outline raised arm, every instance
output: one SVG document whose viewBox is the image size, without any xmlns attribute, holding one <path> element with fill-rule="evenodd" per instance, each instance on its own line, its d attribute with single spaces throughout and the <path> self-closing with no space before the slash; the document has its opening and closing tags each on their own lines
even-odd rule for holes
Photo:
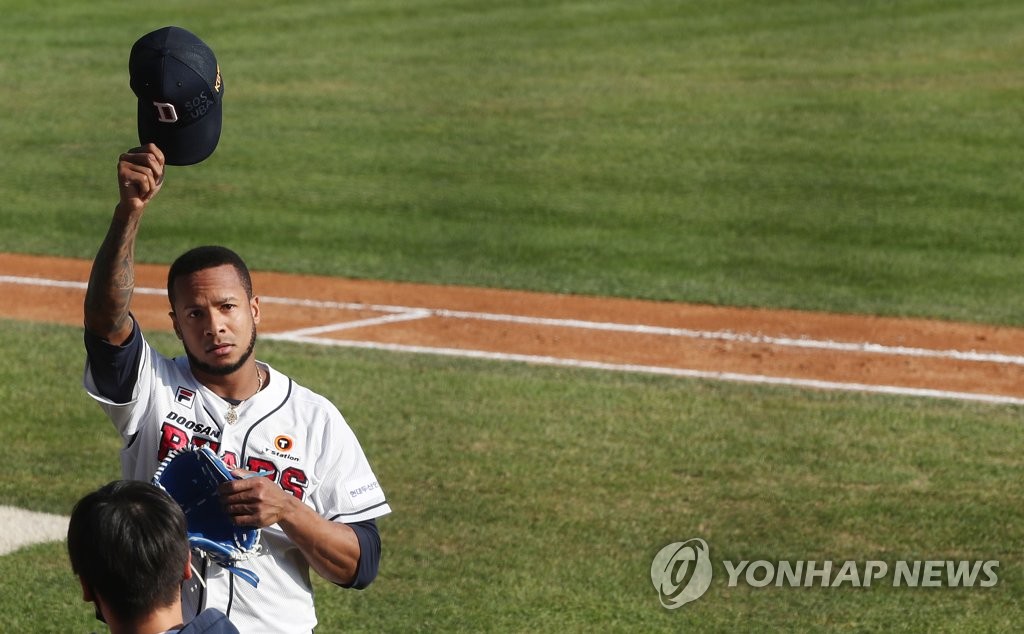
<svg viewBox="0 0 1024 634">
<path fill-rule="evenodd" d="M 84 303 L 84 315 L 85 327 L 94 334 L 116 345 L 122 344 L 131 334 L 132 326 L 129 311 L 135 283 L 134 268 L 134 249 L 140 221 L 148 204 L 160 190 L 164 176 L 164 155 L 155 145 L 149 144 L 143 147 L 133 149 L 119 157 L 117 172 L 120 197 L 106 236 L 94 260 Z"/>
</svg>

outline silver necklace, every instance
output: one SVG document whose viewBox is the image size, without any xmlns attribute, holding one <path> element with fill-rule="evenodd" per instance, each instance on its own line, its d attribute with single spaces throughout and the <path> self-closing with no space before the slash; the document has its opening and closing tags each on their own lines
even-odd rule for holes
<svg viewBox="0 0 1024 634">
<path fill-rule="evenodd" d="M 235 424 L 238 420 L 238 414 L 237 409 L 243 404 L 254 396 L 262 389 L 263 381 L 262 374 L 257 365 L 257 375 L 258 387 L 255 393 L 249 397 L 241 400 L 237 403 L 231 403 L 229 402 L 227 411 L 225 415 L 225 419 L 228 424 L 231 425 Z"/>
</svg>

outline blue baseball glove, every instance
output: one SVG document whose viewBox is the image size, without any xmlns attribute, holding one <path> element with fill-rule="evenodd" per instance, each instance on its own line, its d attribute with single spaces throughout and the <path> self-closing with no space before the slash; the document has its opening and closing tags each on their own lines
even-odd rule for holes
<svg viewBox="0 0 1024 634">
<path fill-rule="evenodd" d="M 258 576 L 251 571 L 237 567 L 237 562 L 253 558 L 259 554 L 260 528 L 235 526 L 220 503 L 218 488 L 221 483 L 237 479 L 219 457 L 208 447 L 190 445 L 181 450 L 171 452 L 162 462 L 153 477 L 152 482 L 167 492 L 182 508 L 186 516 L 188 538 L 192 549 L 256 587 L 258 583 Z"/>
</svg>

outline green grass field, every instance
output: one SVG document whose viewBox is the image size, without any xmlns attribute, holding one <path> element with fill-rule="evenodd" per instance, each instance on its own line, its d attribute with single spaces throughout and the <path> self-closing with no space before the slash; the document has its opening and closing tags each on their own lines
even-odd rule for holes
<svg viewBox="0 0 1024 634">
<path fill-rule="evenodd" d="M 219 54 L 226 87 L 226 121 L 220 149 L 200 167 L 175 169 L 141 239 L 140 258 L 164 263 L 201 238 L 229 242 L 261 269 L 742 305 L 792 307 L 1014 323 L 1019 313 L 1008 298 L 1024 274 L 1016 215 L 1024 203 L 1020 72 L 1024 6 L 1011 1 L 721 2 L 441 2 L 383 0 L 344 2 L 175 2 L 128 12 L 122 2 L 8 2 L 0 32 L 0 133 L 5 225 L 0 249 L 91 258 L 115 200 L 114 165 L 118 154 L 135 143 L 135 101 L 128 86 L 127 55 L 134 38 L 163 24 L 182 24 L 204 37 Z"/>
<path fill-rule="evenodd" d="M 239 250 L 255 269 L 724 304 L 920 316 L 1018 325 L 1024 128 L 1021 117 L 1024 5 L 1007 1 L 541 2 L 406 1 L 165 3 L 144 9 L 109 0 L 85 3 L 7 0 L 0 23 L 0 250 L 90 258 L 102 238 L 116 197 L 115 158 L 136 142 L 126 55 L 137 36 L 170 23 L 194 30 L 217 51 L 226 83 L 226 121 L 220 148 L 201 166 L 174 169 L 143 225 L 138 259 L 162 264 L 197 242 L 220 242 Z M 379 580 L 364 593 L 317 586 L 321 631 L 1016 631 L 1024 616 L 1020 411 L 1016 408 L 806 391 L 263 343 L 259 356 L 337 401 L 362 441 L 396 511 L 381 523 L 386 552 Z M 0 424 L 9 440 L 0 446 L 0 503 L 65 514 L 80 495 L 117 476 L 117 436 L 79 387 L 83 353 L 78 329 L 0 321 Z M 720 560 L 1000 560 L 996 588 L 728 588 Z M 72 576 L 61 544 L 55 542 L 0 557 L 0 631 L 89 632 L 99 629 Z M 695 536 L 710 542 L 716 577 L 706 597 L 677 610 L 663 610 L 650 579 L 650 562 L 663 545 Z M 170 353 L 174 339 L 155 338 Z"/>
<path fill-rule="evenodd" d="M 387 549 L 380 578 L 365 592 L 346 592 L 317 584 L 322 631 L 670 631 L 692 629 L 703 631 L 1012 631 L 1021 618 L 1021 532 L 1024 504 L 1018 485 L 1022 447 L 1016 408 L 751 387 L 670 379 L 263 343 L 261 357 L 334 399 L 347 414 L 388 491 L 396 512 L 380 523 Z M 6 322 L 0 334 L 0 354 L 24 359 L 32 377 L 6 366 L 0 384 L 0 418 L 11 441 L 0 450 L 5 469 L 0 501 L 64 514 L 81 494 L 116 476 L 116 436 L 99 411 L 77 388 L 81 363 L 76 330 Z M 994 588 L 727 588 L 725 570 L 718 565 L 715 584 L 703 599 L 672 612 L 661 608 L 650 580 L 650 562 L 663 545 L 698 536 L 710 542 L 714 556 L 724 560 L 1000 560 L 1000 583 Z M 79 600 L 62 545 L 51 543 L 0 558 L 0 576 L 19 581 L 0 592 L 0 615 L 13 631 L 88 631 L 93 615 Z M 178 345 L 169 335 L 154 338 L 169 353 Z"/>
</svg>

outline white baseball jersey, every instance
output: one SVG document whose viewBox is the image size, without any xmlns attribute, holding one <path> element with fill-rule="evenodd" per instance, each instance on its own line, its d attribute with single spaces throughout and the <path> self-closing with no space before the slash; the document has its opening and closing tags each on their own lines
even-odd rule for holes
<svg viewBox="0 0 1024 634">
<path fill-rule="evenodd" d="M 243 467 L 255 472 L 266 470 L 277 483 L 328 520 L 347 523 L 363 521 L 390 513 L 390 508 L 359 443 L 338 409 L 327 399 L 303 387 L 263 362 L 259 364 L 269 378 L 265 388 L 237 407 L 238 419 L 233 425 L 225 421 L 228 403 L 194 379 L 186 357 L 166 358 L 143 340 L 141 360 L 131 401 L 119 405 L 100 395 L 87 362 L 83 386 L 105 411 L 126 443 L 120 454 L 123 478 L 149 481 L 167 452 L 190 443 L 209 445 L 231 467 Z M 276 524 L 262 530 L 260 556 L 239 565 L 259 575 L 258 589 L 209 561 L 193 559 L 205 581 L 205 589 L 194 576 L 183 588 L 183 615 L 187 622 L 207 606 L 221 609 L 242 632 L 311 632 L 316 623 L 309 566 L 302 553 Z"/>
</svg>

